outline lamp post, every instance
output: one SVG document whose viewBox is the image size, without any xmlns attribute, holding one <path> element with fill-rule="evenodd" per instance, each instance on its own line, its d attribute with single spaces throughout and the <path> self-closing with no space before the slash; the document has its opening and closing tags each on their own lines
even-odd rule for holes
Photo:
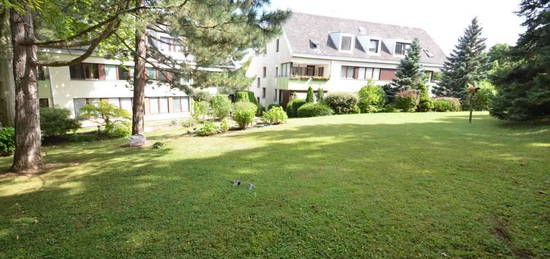
<svg viewBox="0 0 550 259">
<path fill-rule="evenodd" d="M 479 87 L 475 87 L 475 85 L 468 85 L 467 89 L 469 96 L 469 107 L 470 105 L 469 121 L 470 125 L 472 123 L 473 107 L 473 99 L 474 95 L 478 92 L 480 88 Z"/>
</svg>

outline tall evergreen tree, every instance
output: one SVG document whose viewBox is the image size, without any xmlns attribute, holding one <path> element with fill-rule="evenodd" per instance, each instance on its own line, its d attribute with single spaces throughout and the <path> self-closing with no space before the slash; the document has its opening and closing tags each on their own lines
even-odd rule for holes
<svg viewBox="0 0 550 259">
<path fill-rule="evenodd" d="M 417 89 L 419 84 L 424 81 L 424 75 L 422 66 L 420 62 L 421 54 L 421 48 L 420 43 L 418 39 L 414 39 L 411 45 L 404 58 L 401 60 L 396 72 L 396 77 L 392 83 L 396 91 L 404 90 Z"/>
<path fill-rule="evenodd" d="M 486 60 L 486 55 L 482 52 L 486 49 L 485 39 L 482 35 L 482 28 L 479 24 L 477 18 L 474 18 L 471 23 L 466 29 L 463 36 L 460 37 L 455 48 L 444 64 L 442 71 L 442 78 L 438 87 L 434 88 L 434 93 L 439 96 L 454 97 L 464 99 L 467 95 L 466 88 L 468 84 L 472 84 L 485 78 Z"/>
<path fill-rule="evenodd" d="M 492 103 L 490 113 L 497 118 L 512 120 L 526 120 L 550 115 L 550 0 L 523 0 L 520 6 L 519 15 L 526 19 L 522 25 L 526 27 L 526 32 L 520 35 L 516 46 L 505 52 L 505 58 L 501 58 L 503 61 L 492 75 L 491 78 L 497 89 L 497 94 Z"/>
</svg>

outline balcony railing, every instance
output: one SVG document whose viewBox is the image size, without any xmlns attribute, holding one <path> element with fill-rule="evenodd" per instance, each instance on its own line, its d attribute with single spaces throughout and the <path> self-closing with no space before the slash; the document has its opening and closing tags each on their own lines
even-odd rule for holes
<svg viewBox="0 0 550 259">
<path fill-rule="evenodd" d="M 318 76 L 300 75 L 291 75 L 289 79 L 292 80 L 301 80 L 306 81 L 312 79 L 310 80 L 319 81 L 327 81 L 331 78 L 327 76 Z"/>
</svg>

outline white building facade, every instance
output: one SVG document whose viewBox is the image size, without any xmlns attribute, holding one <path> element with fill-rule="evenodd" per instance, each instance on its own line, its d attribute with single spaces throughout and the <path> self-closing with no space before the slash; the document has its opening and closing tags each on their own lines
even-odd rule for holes
<svg viewBox="0 0 550 259">
<path fill-rule="evenodd" d="M 371 80 L 380 86 L 389 83 L 395 76 L 396 68 L 415 38 L 419 39 L 422 49 L 421 62 L 430 82 L 434 72 L 439 72 L 445 59 L 444 53 L 425 31 L 421 29 L 391 25 L 297 13 L 293 13 L 283 27 L 282 35 L 268 44 L 264 53 L 259 54 L 254 57 L 248 70 L 247 75 L 256 79 L 249 89 L 254 92 L 262 105 L 277 104 L 285 105 L 289 100 L 291 95 L 295 94 L 300 98 L 304 98 L 310 85 L 315 91 L 321 88 L 327 93 L 336 92 L 357 92 Z"/>
</svg>

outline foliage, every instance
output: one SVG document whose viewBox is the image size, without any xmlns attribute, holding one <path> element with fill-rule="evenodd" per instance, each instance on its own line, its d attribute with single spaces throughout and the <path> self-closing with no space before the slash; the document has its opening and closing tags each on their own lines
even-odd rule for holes
<svg viewBox="0 0 550 259">
<path fill-rule="evenodd" d="M 250 91 L 238 91 L 240 92 L 236 92 L 236 102 L 249 102 L 254 104 L 257 106 L 256 115 L 260 116 L 262 113 L 264 109 L 264 107 L 259 104 L 258 101 L 255 96 L 254 92 Z"/>
<path fill-rule="evenodd" d="M 16 146 L 15 145 L 15 129 L 10 127 L 3 127 L 5 128 L 0 128 L 0 156 L 4 156 L 12 154 L 15 150 Z"/>
<path fill-rule="evenodd" d="M 192 98 L 194 102 L 208 102 L 211 100 L 212 96 L 208 91 L 202 90 L 195 90 L 193 93 Z"/>
<path fill-rule="evenodd" d="M 306 100 L 305 98 L 306 103 L 313 103 L 315 101 L 314 98 L 314 92 L 312 87 L 310 86 L 309 86 L 307 91 Z"/>
<path fill-rule="evenodd" d="M 293 99 L 287 104 L 286 109 L 285 109 L 288 116 L 289 117 L 297 117 L 297 111 L 300 107 L 306 103 L 305 100 L 295 98 L 297 99 Z"/>
<path fill-rule="evenodd" d="M 224 118 L 220 123 L 219 128 L 220 126 L 220 133 L 227 132 L 230 128 L 229 122 L 227 118 Z"/>
<path fill-rule="evenodd" d="M 468 84 L 473 84 L 485 78 L 487 66 L 486 55 L 482 52 L 486 49 L 485 40 L 482 35 L 482 28 L 479 24 L 477 18 L 474 18 L 471 23 L 465 31 L 463 36 L 460 37 L 455 48 L 444 64 L 442 71 L 442 78 L 438 87 L 434 89 L 434 93 L 438 96 L 453 97 L 459 98 L 464 100 L 466 97 L 466 88 Z"/>
<path fill-rule="evenodd" d="M 525 33 L 521 34 L 516 45 L 503 53 L 499 67 L 491 74 L 491 80 L 498 90 L 491 104 L 490 113 L 497 118 L 509 120 L 527 120 L 548 117 L 550 113 L 550 76 L 549 72 L 550 64 L 550 22 L 549 0 L 523 0 L 520 6 L 519 15 L 526 19 L 522 25 L 527 28 Z"/>
<path fill-rule="evenodd" d="M 216 124 L 213 122 L 207 122 L 203 124 L 202 127 L 197 130 L 196 134 L 200 136 L 209 136 L 214 135 L 220 133 L 220 127 Z"/>
<path fill-rule="evenodd" d="M 200 122 L 197 119 L 193 118 L 187 118 L 181 122 L 181 126 L 185 128 L 194 128 Z"/>
<path fill-rule="evenodd" d="M 246 91 L 239 91 L 235 93 L 235 101 L 238 102 L 250 102 L 250 99 L 248 93 L 250 92 Z M 251 101 L 254 102 L 256 101 Z"/>
<path fill-rule="evenodd" d="M 331 78 L 327 76 L 317 76 L 299 75 L 292 75 L 288 78 L 291 80 L 297 80 L 306 81 L 312 79 L 310 80 L 317 81 L 327 81 Z"/>
<path fill-rule="evenodd" d="M 362 113 L 379 112 L 383 108 L 385 101 L 385 93 L 381 87 L 376 85 L 370 80 L 366 86 L 362 87 L 358 93 L 359 98 L 358 105 Z"/>
<path fill-rule="evenodd" d="M 350 93 L 341 92 L 339 93 L 331 93 L 326 97 L 324 102 L 337 114 L 357 113 L 359 109 L 357 106 L 358 101 L 356 96 Z"/>
<path fill-rule="evenodd" d="M 416 111 L 418 105 L 420 100 L 420 96 L 417 91 L 413 90 L 402 90 L 396 94 L 395 106 L 405 112 L 412 112 Z"/>
<path fill-rule="evenodd" d="M 419 86 L 420 96 L 419 103 L 417 107 L 417 111 L 422 112 L 428 112 L 432 110 L 433 110 L 433 101 L 430 96 L 429 94 L 428 87 L 425 83 L 421 83 Z"/>
<path fill-rule="evenodd" d="M 199 101 L 197 102 L 193 102 L 193 110 L 192 115 L 194 119 L 199 120 L 203 119 L 208 115 L 209 111 L 209 103 L 205 101 Z"/>
<path fill-rule="evenodd" d="M 485 110 L 489 110 L 496 93 L 496 89 L 494 85 L 493 85 L 488 81 L 484 80 L 476 84 L 476 87 L 480 87 L 478 91 L 474 96 L 473 100 L 474 104 L 473 109 L 478 111 Z M 462 108 L 465 110 L 470 110 L 470 105 L 469 100 L 465 100 L 467 101 L 462 101 Z"/>
<path fill-rule="evenodd" d="M 396 93 L 402 90 L 406 90 L 417 89 L 417 85 L 423 82 L 425 77 L 422 66 L 420 62 L 422 48 L 418 39 L 415 38 L 405 56 L 400 62 L 397 69 L 395 76 L 396 76 L 392 83 L 392 90 Z"/>
<path fill-rule="evenodd" d="M 396 107 L 394 103 L 390 103 L 392 104 L 388 104 L 384 106 L 382 111 L 384 112 L 391 113 L 398 112 L 402 112 L 402 110 Z"/>
<path fill-rule="evenodd" d="M 231 112 L 232 104 L 228 97 L 224 95 L 218 95 L 213 97 L 212 97 L 210 101 L 210 106 L 212 110 L 212 114 L 217 118 L 219 119 L 223 119 L 229 116 L 230 112 Z"/>
<path fill-rule="evenodd" d="M 101 101 L 96 104 L 89 104 L 84 106 L 80 109 L 81 113 L 81 118 L 93 120 L 100 125 L 104 127 L 104 131 L 109 135 L 120 136 L 127 129 L 125 124 L 131 118 L 129 112 L 105 101 Z"/>
<path fill-rule="evenodd" d="M 235 120 L 238 124 L 241 129 L 245 128 L 253 122 L 257 110 L 257 106 L 252 103 L 248 102 L 238 102 L 234 104 L 233 111 L 233 120 Z"/>
<path fill-rule="evenodd" d="M 104 133 L 108 136 L 114 138 L 118 138 L 127 137 L 131 135 L 131 124 L 128 122 L 124 122 L 118 121 L 114 123 L 113 123 L 108 126 L 105 126 L 105 130 Z"/>
<path fill-rule="evenodd" d="M 67 132 L 71 131 L 73 132 L 77 130 L 81 127 L 79 120 L 77 119 L 70 118 L 70 112 L 68 109 L 58 108 L 40 108 L 40 126 L 42 133 L 42 137 L 57 137 L 64 136 Z"/>
<path fill-rule="evenodd" d="M 274 107 L 281 107 L 281 105 L 277 104 L 270 104 L 267 106 L 267 110 L 269 110 Z"/>
<path fill-rule="evenodd" d="M 287 114 L 286 113 L 283 109 L 282 107 L 273 107 L 266 112 L 264 112 L 262 119 L 265 123 L 272 124 L 279 124 L 285 122 L 288 118 Z"/>
<path fill-rule="evenodd" d="M 152 146 L 153 149 L 162 149 L 167 145 L 163 142 L 155 142 Z"/>
<path fill-rule="evenodd" d="M 318 88 L 317 93 L 316 91 L 316 96 L 317 102 L 323 102 L 324 100 L 324 89 L 322 88 Z"/>
<path fill-rule="evenodd" d="M 323 103 L 307 103 L 303 105 L 297 110 L 297 116 L 300 117 L 310 117 L 325 116 L 332 115 L 333 113 L 332 109 L 327 105 Z"/>
<path fill-rule="evenodd" d="M 461 106 L 460 99 L 456 98 L 448 97 L 438 97 L 440 98 L 435 98 L 433 101 L 434 111 L 442 112 L 453 111 L 459 111 L 462 109 Z"/>
</svg>

